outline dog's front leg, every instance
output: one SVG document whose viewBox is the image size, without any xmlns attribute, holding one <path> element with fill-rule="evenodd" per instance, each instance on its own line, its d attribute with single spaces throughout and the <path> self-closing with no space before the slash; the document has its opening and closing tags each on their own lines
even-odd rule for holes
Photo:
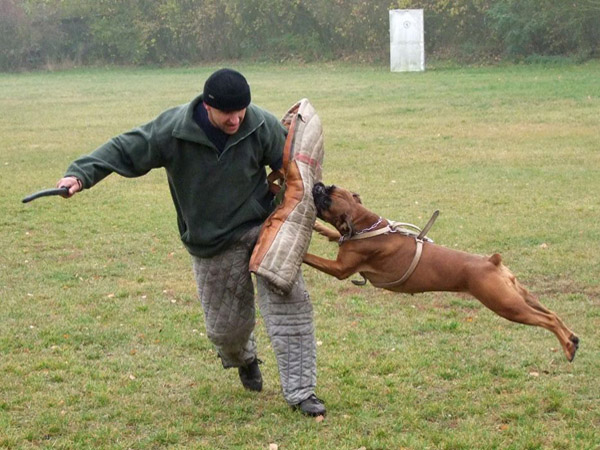
<svg viewBox="0 0 600 450">
<path fill-rule="evenodd" d="M 330 260 L 308 253 L 304 256 L 303 262 L 325 273 L 333 276 L 341 280 L 345 279 L 357 272 L 358 262 L 348 261 L 348 258 L 340 258 L 339 253 L 337 260 Z"/>
<path fill-rule="evenodd" d="M 318 222 L 315 222 L 314 226 L 313 224 L 313 229 L 321 235 L 325 237 L 330 241 L 337 242 L 341 237 L 340 233 L 338 231 L 325 226 Z"/>
</svg>

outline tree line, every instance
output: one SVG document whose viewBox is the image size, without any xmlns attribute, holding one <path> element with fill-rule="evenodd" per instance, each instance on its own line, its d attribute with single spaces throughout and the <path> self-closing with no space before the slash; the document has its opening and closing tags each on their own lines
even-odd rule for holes
<svg viewBox="0 0 600 450">
<path fill-rule="evenodd" d="M 600 0 L 262 0 L 0 0 L 0 71 L 36 69 L 56 65 L 124 64 L 129 65 L 187 65 L 220 60 L 245 59 L 280 61 L 351 60 L 381 62 L 389 61 L 389 9 L 424 9 L 426 52 L 427 56 L 466 62 L 483 62 L 500 59 L 523 59 L 541 57 L 570 57 L 582 60 L 597 57 L 600 52 Z"/>
</svg>

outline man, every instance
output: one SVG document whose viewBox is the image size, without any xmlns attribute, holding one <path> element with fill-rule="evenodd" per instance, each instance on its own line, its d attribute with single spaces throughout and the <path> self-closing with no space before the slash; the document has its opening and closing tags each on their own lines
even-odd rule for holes
<svg viewBox="0 0 600 450">
<path fill-rule="evenodd" d="M 254 289 L 248 268 L 248 263 L 262 223 L 273 209 L 273 197 L 268 188 L 265 165 L 277 170 L 281 167 L 286 130 L 274 116 L 251 103 L 250 87 L 243 75 L 231 69 L 221 69 L 212 74 L 205 82 L 203 93 L 189 103 L 167 110 L 148 123 L 111 139 L 92 153 L 75 160 L 56 186 L 69 188 L 67 197 L 91 187 L 113 172 L 126 177 L 142 176 L 154 168 L 165 168 L 172 197 L 177 214 L 178 226 L 182 241 L 192 257 L 193 268 L 204 313 L 208 337 L 216 347 L 224 368 L 237 367 L 240 379 L 245 388 L 254 391 L 262 391 L 262 380 L 253 332 L 255 321 Z M 326 409 L 314 393 L 316 382 L 316 348 L 311 302 L 300 273 L 290 294 L 280 295 L 264 280 L 257 276 L 258 302 L 276 355 L 284 398 L 291 406 L 310 416 L 325 415 Z"/>
</svg>

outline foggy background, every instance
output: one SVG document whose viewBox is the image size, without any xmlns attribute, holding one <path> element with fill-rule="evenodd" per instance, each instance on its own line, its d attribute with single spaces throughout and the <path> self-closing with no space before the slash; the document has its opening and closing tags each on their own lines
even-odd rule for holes
<svg viewBox="0 0 600 450">
<path fill-rule="evenodd" d="M 600 30 L 600 0 L 428 0 L 422 1 L 338 0 L 0 0 L 0 71 L 7 71 L 103 64 L 173 66 L 242 59 L 273 62 L 341 60 L 387 64 L 389 60 L 389 9 L 424 9 L 425 25 L 425 49 L 427 58 L 451 60 L 461 63 L 487 63 L 500 60 L 533 60 L 559 58 L 581 61 L 599 56 Z"/>
</svg>

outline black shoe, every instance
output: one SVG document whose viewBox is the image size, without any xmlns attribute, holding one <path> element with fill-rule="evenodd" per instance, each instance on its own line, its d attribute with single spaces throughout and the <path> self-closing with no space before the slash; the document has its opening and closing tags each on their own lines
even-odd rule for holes
<svg viewBox="0 0 600 450">
<path fill-rule="evenodd" d="M 293 406 L 294 409 L 300 409 L 302 413 L 308 416 L 324 416 L 326 413 L 326 409 L 323 403 L 323 401 L 316 397 L 313 393 L 311 396 L 299 403 Z"/>
<path fill-rule="evenodd" d="M 238 371 L 240 379 L 244 387 L 249 390 L 259 392 L 262 390 L 262 378 L 261 373 L 259 367 L 259 363 L 263 362 L 256 358 L 245 366 L 239 367 Z"/>
</svg>

